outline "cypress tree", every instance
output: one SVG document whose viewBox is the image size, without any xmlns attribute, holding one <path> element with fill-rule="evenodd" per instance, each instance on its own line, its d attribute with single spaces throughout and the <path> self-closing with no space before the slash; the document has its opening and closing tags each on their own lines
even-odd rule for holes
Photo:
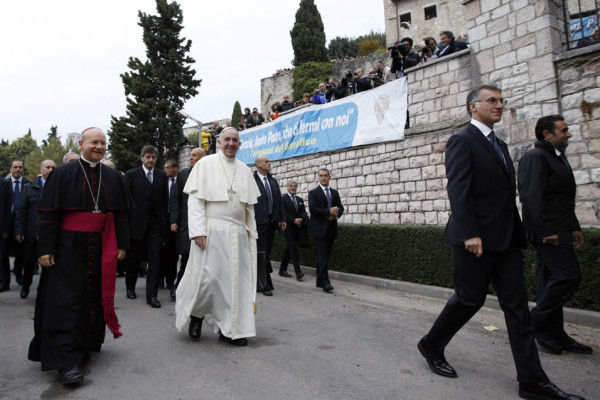
<svg viewBox="0 0 600 400">
<path fill-rule="evenodd" d="M 313 0 L 301 0 L 299 7 L 296 13 L 294 26 L 290 32 L 293 50 L 295 57 L 293 61 L 294 67 L 310 61 L 321 62 L 327 62 L 329 61 L 324 30 L 324 26 L 319 12 Z"/>
<path fill-rule="evenodd" d="M 239 124 L 242 112 L 241 106 L 239 102 L 240 101 L 236 101 L 234 105 L 231 120 L 231 126 L 236 129 L 237 129 Z"/>
<path fill-rule="evenodd" d="M 151 15 L 138 11 L 139 24 L 143 29 L 143 41 L 146 47 L 146 61 L 131 56 L 127 65 L 130 71 L 120 75 L 122 80 L 127 98 L 126 116 L 120 117 L 112 116 L 110 133 L 110 149 L 117 168 L 121 170 L 126 170 L 139 165 L 139 154 L 142 147 L 147 144 L 155 145 L 159 151 L 157 165 L 161 166 L 166 158 L 175 157 L 178 146 L 185 140 L 182 129 L 186 118 L 177 112 L 182 109 L 186 101 L 197 94 L 201 81 L 194 78 L 196 71 L 190 67 L 196 61 L 188 55 L 192 42 L 180 36 L 183 19 L 182 11 L 178 3 L 165 0 L 156 0 L 157 15 Z"/>
</svg>

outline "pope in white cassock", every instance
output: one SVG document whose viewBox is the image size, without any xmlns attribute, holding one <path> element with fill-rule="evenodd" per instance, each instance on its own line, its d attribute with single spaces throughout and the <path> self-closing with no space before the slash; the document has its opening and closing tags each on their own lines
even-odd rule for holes
<svg viewBox="0 0 600 400">
<path fill-rule="evenodd" d="M 241 145 L 239 134 L 234 128 L 227 128 L 221 132 L 217 143 L 221 152 L 205 157 L 196 163 L 190 174 L 184 189 L 189 196 L 188 203 L 189 237 L 193 242 L 185 272 L 176 292 L 176 328 L 182 332 L 189 323 L 188 333 L 193 340 L 199 339 L 203 320 L 214 329 L 214 333 L 220 333 L 220 341 L 244 347 L 248 342 L 246 338 L 256 336 L 254 313 L 257 263 L 256 242 L 257 236 L 253 205 L 257 202 L 260 193 L 249 167 L 234 157 Z"/>
</svg>

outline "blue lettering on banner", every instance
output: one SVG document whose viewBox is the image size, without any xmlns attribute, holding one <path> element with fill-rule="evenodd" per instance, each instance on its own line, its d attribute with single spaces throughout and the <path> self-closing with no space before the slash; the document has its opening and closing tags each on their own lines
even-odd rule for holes
<svg viewBox="0 0 600 400">
<path fill-rule="evenodd" d="M 347 102 L 326 108 L 320 108 L 292 114 L 288 117 L 280 117 L 271 123 L 240 132 L 242 143 L 236 157 L 247 164 L 253 163 L 258 156 L 266 156 L 271 160 L 280 160 L 305 155 L 351 147 L 356 131 L 359 111 L 356 104 L 352 102 Z"/>
</svg>

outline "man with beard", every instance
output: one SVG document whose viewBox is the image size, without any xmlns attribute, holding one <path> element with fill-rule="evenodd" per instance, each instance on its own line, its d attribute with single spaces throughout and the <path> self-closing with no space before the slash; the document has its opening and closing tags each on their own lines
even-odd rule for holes
<svg viewBox="0 0 600 400">
<path fill-rule="evenodd" d="M 28 296 L 37 262 L 38 218 L 36 210 L 42 190 L 49 175 L 55 169 L 55 162 L 52 160 L 45 160 L 41 163 L 40 172 L 40 176 L 30 183 L 26 185 L 21 195 L 19 203 L 16 209 L 15 228 L 15 239 L 20 243 L 24 243 L 25 255 L 23 263 L 23 278 L 20 297 L 24 299 Z"/>
<path fill-rule="evenodd" d="M 576 182 L 565 153 L 571 133 L 561 114 L 539 118 L 535 130 L 536 138 L 535 147 L 526 154 L 519 163 L 519 194 L 523 209 L 523 221 L 528 238 L 537 252 L 536 268 L 537 274 L 536 306 L 531 312 L 534 323 L 537 342 L 544 349 L 553 354 L 560 354 L 563 350 L 583 354 L 592 354 L 592 348 L 577 342 L 564 331 L 563 306 L 574 294 L 581 280 L 581 273 L 574 249 L 583 247 L 584 239 L 575 211 Z"/>
</svg>

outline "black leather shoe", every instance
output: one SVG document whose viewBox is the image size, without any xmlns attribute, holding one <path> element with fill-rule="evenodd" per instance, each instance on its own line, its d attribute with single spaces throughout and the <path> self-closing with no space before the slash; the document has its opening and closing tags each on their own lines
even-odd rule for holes
<svg viewBox="0 0 600 400">
<path fill-rule="evenodd" d="M 66 385 L 74 384 L 83 381 L 84 379 L 83 373 L 79 367 L 76 366 L 66 369 L 59 370 L 59 376 L 60 382 Z"/>
<path fill-rule="evenodd" d="M 151 306 L 153 308 L 161 308 L 161 304 L 158 300 L 157 298 L 151 298 L 147 300 L 147 304 Z"/>
<path fill-rule="evenodd" d="M 273 295 L 272 291 L 268 289 L 264 289 L 262 292 L 263 295 L 267 296 L 271 296 Z"/>
<path fill-rule="evenodd" d="M 332 285 L 328 284 L 327 284 L 323 286 L 323 291 L 327 293 L 331 293 L 334 289 Z"/>
<path fill-rule="evenodd" d="M 20 293 L 20 297 L 23 299 L 27 298 L 29 294 L 29 287 L 22 286 Z"/>
<path fill-rule="evenodd" d="M 136 299 L 137 297 L 136 292 L 134 290 L 130 290 L 128 288 L 126 292 L 127 298 L 132 299 Z"/>
<path fill-rule="evenodd" d="M 170 298 L 173 300 L 177 299 L 176 298 L 176 288 L 174 287 L 173 286 L 170 290 Z"/>
<path fill-rule="evenodd" d="M 192 316 L 191 319 L 188 332 L 190 337 L 191 338 L 196 341 L 200 338 L 201 334 L 201 330 L 203 318 L 200 318 Z"/>
<path fill-rule="evenodd" d="M 280 276 L 288 278 L 290 278 L 293 276 L 288 273 L 289 272 L 284 271 L 280 271 L 279 273 L 279 277 Z"/>
<path fill-rule="evenodd" d="M 566 351 L 580 354 L 584 354 L 589 355 L 593 353 L 593 349 L 586 345 L 580 343 L 571 337 L 565 334 L 566 338 L 564 340 L 560 340 L 559 343 L 563 350 Z"/>
<path fill-rule="evenodd" d="M 577 395 L 566 393 L 551 382 L 545 383 L 519 383 L 519 397 L 532 400 L 586 400 L 582 397 Z"/>
<path fill-rule="evenodd" d="M 536 337 L 536 341 L 541 348 L 548 353 L 557 355 L 562 354 L 563 348 L 556 340 L 551 337 L 547 336 L 539 336 L 541 337 Z"/>
<path fill-rule="evenodd" d="M 299 281 L 301 281 L 304 276 L 304 275 L 305 274 L 301 273 L 297 275 L 296 274 L 296 279 Z"/>
<path fill-rule="evenodd" d="M 219 339 L 220 341 L 231 344 L 236 346 L 240 346 L 240 347 L 249 345 L 248 344 L 248 340 L 246 338 L 232 339 L 227 337 L 222 334 L 220 334 Z"/>
<path fill-rule="evenodd" d="M 450 378 L 456 378 L 457 374 L 453 367 L 448 363 L 443 355 L 441 356 L 434 355 L 433 352 L 429 351 L 426 346 L 424 342 L 424 337 L 418 342 L 418 348 L 420 352 L 426 360 L 431 370 L 435 373 L 442 376 Z"/>
</svg>

